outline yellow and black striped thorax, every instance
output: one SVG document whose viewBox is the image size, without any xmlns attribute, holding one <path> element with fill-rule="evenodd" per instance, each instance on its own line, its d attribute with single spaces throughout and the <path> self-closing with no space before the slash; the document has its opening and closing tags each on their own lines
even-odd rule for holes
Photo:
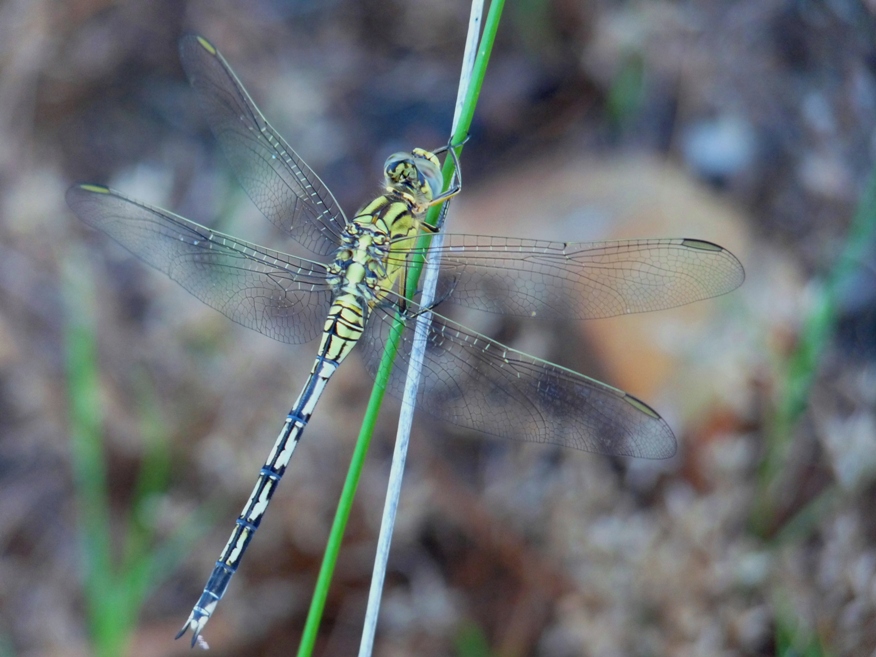
<svg viewBox="0 0 876 657">
<path fill-rule="evenodd" d="M 396 282 L 404 263 L 404 254 L 393 253 L 393 241 L 419 233 L 420 220 L 406 200 L 386 193 L 366 205 L 346 227 L 342 236 L 343 244 L 339 249 L 330 270 L 336 302 L 345 297 L 355 297 L 365 312 L 386 296 Z M 408 248 L 410 240 L 404 240 L 404 248 Z"/>
<path fill-rule="evenodd" d="M 412 240 L 401 239 L 417 235 L 421 230 L 423 215 L 434 197 L 440 193 L 441 176 L 436 155 L 422 149 L 415 149 L 410 153 L 401 153 L 390 156 L 385 165 L 385 193 L 363 207 L 347 225 L 342 236 L 342 245 L 338 250 L 330 270 L 330 281 L 334 286 L 336 303 L 346 296 L 346 303 L 358 302 L 366 320 L 369 310 L 387 295 L 403 272 L 405 260 L 403 251 L 412 245 Z"/>
<path fill-rule="evenodd" d="M 343 243 L 329 269 L 329 281 L 334 289 L 334 299 L 326 320 L 320 354 L 337 363 L 341 362 L 353 348 L 363 333 L 371 311 L 392 289 L 404 269 L 404 256 L 390 257 L 393 239 L 417 233 L 420 223 L 407 201 L 386 194 L 367 204 L 345 228 L 342 237 Z"/>
</svg>

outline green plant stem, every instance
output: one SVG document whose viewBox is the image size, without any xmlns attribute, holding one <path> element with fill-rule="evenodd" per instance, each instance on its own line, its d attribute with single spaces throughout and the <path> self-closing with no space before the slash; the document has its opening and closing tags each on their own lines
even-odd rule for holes
<svg viewBox="0 0 876 657">
<path fill-rule="evenodd" d="M 398 314 L 390 332 L 368 404 L 352 459 L 338 505 L 299 647 L 298 657 L 308 657 L 312 654 L 340 547 L 367 452 L 404 328 L 404 318 Z M 490 5 L 470 84 L 458 125 L 451 142 L 455 144 L 464 140 L 468 133 L 485 74 L 505 0 L 494 0 Z M 419 258 L 410 265 L 407 292 L 416 291 L 423 265 L 423 258 Z M 445 182 L 451 180 L 456 167 L 452 157 L 446 157 L 442 171 Z M 440 211 L 440 206 L 432 206 L 425 221 L 434 227 L 437 223 Z M 428 245 L 430 237 L 424 235 L 420 244 Z M 459 155 L 462 149 L 461 145 L 454 147 Z"/>
<path fill-rule="evenodd" d="M 118 657 L 125 654 L 140 609 L 148 593 L 169 577 L 195 540 L 206 529 L 202 511 L 156 547 L 154 525 L 148 515 L 149 502 L 165 490 L 169 478 L 170 456 L 154 391 L 145 375 L 138 380 L 143 419 L 142 428 L 148 445 L 135 490 L 123 539 L 122 559 L 114 559 L 101 399 L 95 312 L 95 294 L 88 258 L 74 249 L 64 263 L 63 279 L 65 306 L 64 338 L 71 462 L 77 517 L 78 544 L 89 638 L 95 655 L 99 657 Z"/>
<path fill-rule="evenodd" d="M 100 400 L 94 315 L 94 294 L 85 258 L 71 256 L 64 268 L 66 381 L 68 394 L 68 416 L 74 491 L 77 513 L 77 523 L 89 635 L 97 655 L 123 654 L 128 628 L 119 615 L 112 583 L 112 565 L 108 495 L 102 436 L 103 419 Z"/>
<path fill-rule="evenodd" d="M 871 174 L 857 207 L 842 251 L 833 268 L 826 277 L 811 311 L 803 323 L 798 344 L 787 360 L 782 375 L 782 390 L 767 432 L 767 450 L 759 472 L 758 502 L 753 512 L 752 523 L 756 533 L 766 536 L 772 529 L 774 511 L 775 484 L 783 471 L 791 444 L 794 426 L 805 409 L 821 357 L 833 336 L 836 324 L 840 293 L 864 258 L 865 252 L 876 236 L 876 168 Z"/>
</svg>

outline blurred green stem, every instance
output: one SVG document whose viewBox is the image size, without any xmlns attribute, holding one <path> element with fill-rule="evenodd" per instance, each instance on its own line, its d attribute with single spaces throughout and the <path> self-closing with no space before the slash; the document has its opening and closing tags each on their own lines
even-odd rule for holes
<svg viewBox="0 0 876 657">
<path fill-rule="evenodd" d="M 66 307 L 65 346 L 72 470 L 78 520 L 79 547 L 89 629 L 96 653 L 102 657 L 115 657 L 124 654 L 129 630 L 126 619 L 118 614 L 120 608 L 112 584 L 112 568 L 109 507 L 102 430 L 103 419 L 97 363 L 94 293 L 86 258 L 71 256 L 66 263 L 64 280 Z"/>
<path fill-rule="evenodd" d="M 204 531 L 203 513 L 185 524 L 159 546 L 155 546 L 153 502 L 167 488 L 171 459 L 154 392 L 146 374 L 138 371 L 137 386 L 146 450 L 133 495 L 123 547 L 123 557 L 118 567 L 114 564 L 109 492 L 107 478 L 96 330 L 94 291 L 89 259 L 73 248 L 64 264 L 63 279 L 65 306 L 64 340 L 70 441 L 80 560 L 89 635 L 95 654 L 101 657 L 119 657 L 125 654 L 142 605 L 149 592 L 171 574 L 196 538 Z"/>
<path fill-rule="evenodd" d="M 843 249 L 833 268 L 825 278 L 808 316 L 804 319 L 796 349 L 790 354 L 779 377 L 781 388 L 774 414 L 767 428 L 766 453 L 759 472 L 759 483 L 752 523 L 755 531 L 764 537 L 774 530 L 776 507 L 776 487 L 785 467 L 791 444 L 795 424 L 807 406 L 812 385 L 821 357 L 833 336 L 836 324 L 840 293 L 864 259 L 866 250 L 876 236 L 876 168 L 871 173 L 854 215 Z"/>
</svg>

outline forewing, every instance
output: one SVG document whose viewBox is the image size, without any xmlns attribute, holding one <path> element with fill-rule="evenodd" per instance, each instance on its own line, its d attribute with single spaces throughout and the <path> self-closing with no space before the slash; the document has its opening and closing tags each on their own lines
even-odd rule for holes
<svg viewBox="0 0 876 657">
<path fill-rule="evenodd" d="M 302 343 L 312 340 L 319 334 L 331 300 L 331 292 L 325 281 L 325 267 L 321 264 L 260 247 L 217 232 L 167 211 L 136 201 L 108 188 L 94 185 L 75 185 L 66 194 L 67 203 L 83 222 L 102 231 L 146 263 L 166 274 L 199 299 L 236 322 L 281 342 Z"/>
<path fill-rule="evenodd" d="M 337 248 L 345 220 L 343 213 L 330 191 L 310 168 L 268 123 L 218 50 L 201 36 L 189 35 L 180 40 L 180 53 L 183 66 L 194 89 L 210 126 L 239 181 L 255 204 L 272 223 L 288 233 L 308 250 L 319 255 L 329 255 Z"/>
<path fill-rule="evenodd" d="M 736 257 L 724 248 L 706 241 L 682 238 L 629 240 L 587 243 L 564 243 L 525 239 L 447 233 L 440 251 L 442 275 L 438 294 L 459 305 L 497 313 L 530 317 L 592 319 L 665 309 L 724 294 L 738 287 L 744 281 L 744 270 Z M 414 239 L 404 238 L 411 248 L 409 254 L 419 252 Z"/>
<path fill-rule="evenodd" d="M 433 318 L 427 341 L 422 378 L 417 397 L 418 407 L 438 418 L 463 427 L 498 436 L 540 443 L 551 443 L 602 454 L 648 458 L 665 458 L 675 454 L 676 444 L 672 431 L 655 411 L 631 395 L 567 369 L 512 349 L 436 314 Z M 374 377 L 382 356 L 384 343 L 394 320 L 392 312 L 378 308 L 371 317 L 361 347 L 368 370 Z M 399 352 L 387 391 L 401 399 L 416 323 L 412 318 L 404 328 Z"/>
</svg>

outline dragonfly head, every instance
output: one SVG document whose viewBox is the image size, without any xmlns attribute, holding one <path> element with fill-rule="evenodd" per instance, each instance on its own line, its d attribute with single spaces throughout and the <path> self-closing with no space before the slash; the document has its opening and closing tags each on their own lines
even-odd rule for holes
<svg viewBox="0 0 876 657">
<path fill-rule="evenodd" d="M 442 189 L 443 181 L 437 157 L 431 152 L 418 148 L 408 153 L 402 152 L 391 155 L 386 161 L 384 168 L 387 188 L 414 196 L 415 201 L 419 203 L 427 203 L 440 194 Z"/>
</svg>

